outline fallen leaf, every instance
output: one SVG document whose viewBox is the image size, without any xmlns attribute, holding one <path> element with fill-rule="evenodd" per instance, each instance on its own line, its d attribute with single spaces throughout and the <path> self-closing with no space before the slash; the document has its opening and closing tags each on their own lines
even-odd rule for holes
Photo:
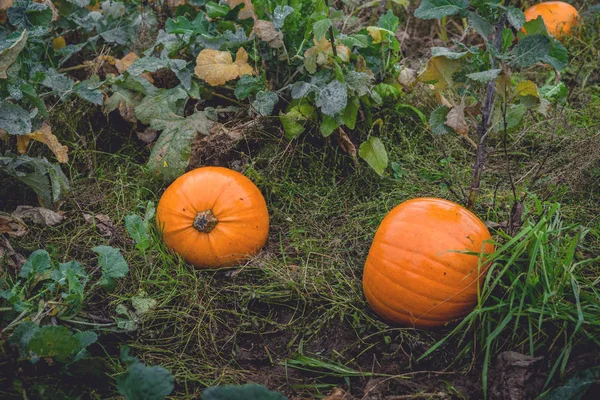
<svg viewBox="0 0 600 400">
<path fill-rule="evenodd" d="M 139 139 L 145 143 L 148 144 L 154 141 L 158 135 L 158 131 L 150 127 L 148 127 L 142 132 L 136 131 L 136 134 L 138 138 Z"/>
<path fill-rule="evenodd" d="M 256 21 L 257 17 L 255 13 L 253 4 L 252 4 L 251 0 L 227 0 L 228 6 L 232 9 L 243 3 L 245 5 L 240 11 L 237 18 L 241 20 L 245 19 L 252 18 Z"/>
<path fill-rule="evenodd" d="M 435 90 L 443 90 L 450 86 L 453 87 L 454 83 L 452 75 L 460 70 L 462 66 L 462 62 L 459 60 L 447 58 L 443 56 L 437 56 L 431 58 L 428 62 L 427 67 L 419 77 L 419 81 L 426 83 L 433 83 Z"/>
<path fill-rule="evenodd" d="M 250 130 L 259 120 L 252 120 L 250 124 L 246 123 L 241 125 L 233 126 L 228 127 L 221 123 L 215 122 L 210 131 L 209 135 L 197 135 L 191 146 L 191 152 L 189 168 L 196 168 L 205 165 L 208 160 L 217 160 L 222 156 L 228 154 L 233 147 L 242 139 L 246 131 Z"/>
<path fill-rule="evenodd" d="M 151 311 L 155 308 L 157 304 L 157 300 L 150 297 L 148 295 L 145 291 L 140 291 L 137 295 L 132 297 L 131 302 L 136 314 L 140 316 L 146 314 Z"/>
<path fill-rule="evenodd" d="M 343 389 L 339 388 L 334 388 L 331 392 L 327 397 L 323 398 L 323 400 L 348 400 L 355 399 L 350 394 L 345 392 Z"/>
<path fill-rule="evenodd" d="M 135 105 L 128 104 L 126 101 L 121 101 L 119 104 L 118 108 L 119 112 L 123 119 L 133 124 L 137 124 L 137 119 L 135 115 Z"/>
<path fill-rule="evenodd" d="M 253 74 L 253 69 L 248 63 L 248 55 L 244 47 L 237 50 L 235 63 L 230 53 L 226 51 L 221 51 L 210 49 L 205 49 L 200 52 L 196 61 L 196 67 L 194 71 L 197 76 L 204 80 L 212 86 L 220 86 L 231 80 L 236 79 L 243 75 L 249 75 Z"/>
<path fill-rule="evenodd" d="M 398 77 L 398 81 L 402 86 L 406 87 L 410 87 L 414 86 L 417 81 L 417 71 L 409 68 L 403 68 L 400 73 Z"/>
<path fill-rule="evenodd" d="M 24 236 L 27 232 L 27 227 L 22 220 L 18 218 L 4 214 L 0 214 L 0 234 L 6 233 L 11 236 L 20 237 Z"/>
<path fill-rule="evenodd" d="M 271 48 L 281 48 L 283 45 L 283 33 L 277 30 L 273 22 L 261 20 L 257 20 L 254 25 L 253 30 L 250 36 L 252 36 L 252 33 L 256 34 L 261 40 L 268 43 Z"/>
<path fill-rule="evenodd" d="M 53 226 L 58 224 L 62 222 L 65 218 L 62 212 L 56 212 L 45 208 L 20 205 L 15 210 L 12 214 L 13 217 L 19 218 L 26 221 L 28 220 L 35 224 L 39 225 L 48 226 Z"/>
<path fill-rule="evenodd" d="M 434 94 L 435 97 L 437 101 L 440 105 L 445 106 L 449 108 L 452 108 L 453 106 L 445 97 L 441 92 L 436 91 Z"/>
<path fill-rule="evenodd" d="M 19 269 L 26 262 L 26 258 L 21 254 L 16 252 L 6 237 L 0 235 L 0 262 L 14 269 Z"/>
<path fill-rule="evenodd" d="M 449 111 L 447 115 L 445 124 L 456 131 L 458 133 L 462 135 L 467 135 L 469 130 L 468 124 L 465 119 L 465 110 L 464 97 L 460 104 L 455 106 Z"/>
<path fill-rule="evenodd" d="M 116 230 L 115 226 L 114 226 L 109 217 L 103 214 L 99 214 L 91 215 L 93 214 L 84 213 L 83 216 L 86 222 L 92 225 L 95 225 L 99 230 L 102 236 L 109 237 L 113 236 L 115 234 Z"/>
<path fill-rule="evenodd" d="M 14 0 L 0 0 L 0 10 L 6 10 L 12 6 Z"/>
<path fill-rule="evenodd" d="M 51 131 L 51 127 L 48 123 L 44 122 L 39 130 L 29 134 L 23 135 L 19 135 L 17 138 L 17 148 L 19 153 L 23 154 L 27 151 L 27 147 L 32 139 L 33 140 L 46 144 L 55 155 L 59 163 L 64 163 L 68 162 L 68 147 L 60 144 L 60 143 L 56 137 Z"/>
<path fill-rule="evenodd" d="M 354 164 L 358 166 L 358 155 L 356 147 L 344 130 L 340 128 L 338 131 L 338 135 L 335 136 L 336 140 L 344 152 L 352 157 Z"/>
</svg>

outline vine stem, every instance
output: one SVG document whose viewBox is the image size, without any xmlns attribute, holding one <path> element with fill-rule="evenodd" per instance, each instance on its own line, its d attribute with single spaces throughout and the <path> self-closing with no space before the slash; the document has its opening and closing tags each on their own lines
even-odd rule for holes
<svg viewBox="0 0 600 400">
<path fill-rule="evenodd" d="M 495 81 L 491 80 L 487 85 L 486 96 L 482 109 L 482 118 L 480 123 L 477 128 L 478 139 L 476 157 L 476 159 L 472 167 L 472 177 L 467 206 L 468 209 L 473 210 L 476 204 L 479 192 L 482 173 L 487 157 L 487 140 L 489 132 L 489 127 L 491 120 L 496 91 L 495 85 Z M 503 16 L 496 28 L 494 39 L 494 47 L 500 52 L 501 46 L 502 32 L 506 22 L 506 16 Z M 491 57 L 491 68 L 495 67 L 494 59 Z"/>
</svg>

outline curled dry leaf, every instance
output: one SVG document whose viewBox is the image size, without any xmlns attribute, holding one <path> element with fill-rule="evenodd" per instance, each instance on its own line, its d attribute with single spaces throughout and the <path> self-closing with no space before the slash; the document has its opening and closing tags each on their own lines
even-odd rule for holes
<svg viewBox="0 0 600 400">
<path fill-rule="evenodd" d="M 5 264 L 14 269 L 18 269 L 26 262 L 26 258 L 22 255 L 16 252 L 6 237 L 0 235 L 0 258 Z"/>
<path fill-rule="evenodd" d="M 14 0 L 0 0 L 0 11 L 2 11 L 6 10 L 12 6 Z"/>
<path fill-rule="evenodd" d="M 358 155 L 357 150 L 354 144 L 344 130 L 340 128 L 338 131 L 338 135 L 335 136 L 336 140 L 344 152 L 352 157 L 354 164 L 358 167 Z"/>
<path fill-rule="evenodd" d="M 453 129 L 458 133 L 462 135 L 467 135 L 469 130 L 468 125 L 465 119 L 465 110 L 464 97 L 460 104 L 455 106 L 449 111 L 447 115 L 445 124 L 449 127 Z"/>
<path fill-rule="evenodd" d="M 257 20 L 254 25 L 252 32 L 256 34 L 262 41 L 267 42 L 270 47 L 275 48 L 281 48 L 283 45 L 283 33 L 277 30 L 273 22 L 261 20 Z"/>
<path fill-rule="evenodd" d="M 63 212 L 56 212 L 45 208 L 20 205 L 12 214 L 12 216 L 26 221 L 30 221 L 35 224 L 39 225 L 48 226 L 53 226 L 58 224 L 64 221 L 65 217 Z"/>
<path fill-rule="evenodd" d="M 17 138 L 17 149 L 20 154 L 24 154 L 27 150 L 30 141 L 34 140 L 46 144 L 55 155 L 59 163 L 64 163 L 68 162 L 68 147 L 60 144 L 60 143 L 54 134 L 52 134 L 51 127 L 48 123 L 44 122 L 39 130 L 29 134 L 23 135 L 19 135 Z"/>
<path fill-rule="evenodd" d="M 158 135 L 158 131 L 150 127 L 148 127 L 142 132 L 136 131 L 136 134 L 138 138 L 139 139 L 145 143 L 148 144 L 154 141 Z"/>
<path fill-rule="evenodd" d="M 253 4 L 252 4 L 251 0 L 227 0 L 227 4 L 232 9 L 243 3 L 245 5 L 240 11 L 238 15 L 238 19 L 242 20 L 251 18 L 255 20 L 258 18 L 255 13 Z"/>
<path fill-rule="evenodd" d="M 402 86 L 407 87 L 412 87 L 416 84 L 417 80 L 417 71 L 413 69 L 407 68 L 403 68 L 400 73 L 397 80 Z"/>
<path fill-rule="evenodd" d="M 0 214 L 0 234 L 6 233 L 11 236 L 18 237 L 24 236 L 27 232 L 27 227 L 21 219 L 1 213 Z"/>
<path fill-rule="evenodd" d="M 194 71 L 197 76 L 204 80 L 212 86 L 220 86 L 231 80 L 236 79 L 244 75 L 250 75 L 254 72 L 252 68 L 248 63 L 248 55 L 244 47 L 237 50 L 235 63 L 230 53 L 226 51 L 221 51 L 210 49 L 205 49 L 200 52 L 196 61 L 196 67 Z"/>
<path fill-rule="evenodd" d="M 307 69 L 310 73 L 315 73 L 317 65 L 323 66 L 332 64 L 330 57 L 333 53 L 331 42 L 324 36 L 318 43 L 315 38 L 313 39 L 315 46 L 312 47 L 305 51 L 304 56 L 305 57 L 304 64 Z M 351 53 L 350 49 L 344 45 L 336 45 L 336 51 L 339 58 L 344 62 L 349 62 Z"/>
<path fill-rule="evenodd" d="M 116 229 L 108 216 L 103 214 L 99 214 L 91 215 L 93 214 L 84 213 L 83 216 L 86 222 L 92 225 L 95 225 L 99 230 L 102 236 L 108 237 L 112 237 L 116 233 Z"/>
</svg>

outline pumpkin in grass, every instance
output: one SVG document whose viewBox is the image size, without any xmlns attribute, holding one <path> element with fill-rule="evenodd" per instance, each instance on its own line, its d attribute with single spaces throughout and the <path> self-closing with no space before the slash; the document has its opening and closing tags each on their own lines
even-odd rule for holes
<svg viewBox="0 0 600 400">
<path fill-rule="evenodd" d="M 437 327 L 468 314 L 476 305 L 478 292 L 488 266 L 481 263 L 478 254 L 493 253 L 494 247 L 489 241 L 491 237 L 485 225 L 471 212 L 459 205 L 446 200 L 430 198 L 420 198 L 407 201 L 394 208 L 383 220 L 377 231 L 364 267 L 363 288 L 367 301 L 376 313 L 386 320 L 392 323 L 421 328 Z"/>
<path fill-rule="evenodd" d="M 265 201 L 259 189 L 245 176 L 235 171 L 220 167 L 203 167 L 191 171 L 181 176 L 168 187 L 158 203 L 156 218 L 159 229 L 162 233 L 164 242 L 170 249 L 179 254 L 189 263 L 199 268 L 221 268 L 235 265 L 256 254 L 265 244 L 269 228 L 269 216 Z"/>
<path fill-rule="evenodd" d="M 534 20 L 541 16 L 547 29 L 549 34 L 557 38 L 570 33 L 571 29 L 578 23 L 579 15 L 576 9 L 571 5 L 567 3 L 558 1 L 551 1 L 537 4 L 525 10 L 524 13 L 526 21 Z"/>
</svg>

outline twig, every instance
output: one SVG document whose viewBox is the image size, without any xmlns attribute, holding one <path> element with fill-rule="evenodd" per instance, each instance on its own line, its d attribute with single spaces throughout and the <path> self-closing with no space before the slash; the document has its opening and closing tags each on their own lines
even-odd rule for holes
<svg viewBox="0 0 600 400">
<path fill-rule="evenodd" d="M 489 130 L 489 126 L 493 111 L 493 107 L 495 96 L 495 81 L 491 80 L 487 85 L 486 94 L 486 98 L 482 108 L 482 117 L 481 122 L 478 126 L 477 130 L 479 141 L 477 148 L 476 159 L 472 168 L 472 179 L 467 207 L 471 211 L 475 206 L 479 192 L 481 177 L 487 156 L 487 151 L 486 147 Z M 502 31 L 506 22 L 506 16 L 503 16 L 501 20 L 497 25 L 494 40 L 494 46 L 499 52 L 501 48 Z M 491 62 L 491 67 L 494 68 L 494 61 L 492 57 Z"/>
</svg>

